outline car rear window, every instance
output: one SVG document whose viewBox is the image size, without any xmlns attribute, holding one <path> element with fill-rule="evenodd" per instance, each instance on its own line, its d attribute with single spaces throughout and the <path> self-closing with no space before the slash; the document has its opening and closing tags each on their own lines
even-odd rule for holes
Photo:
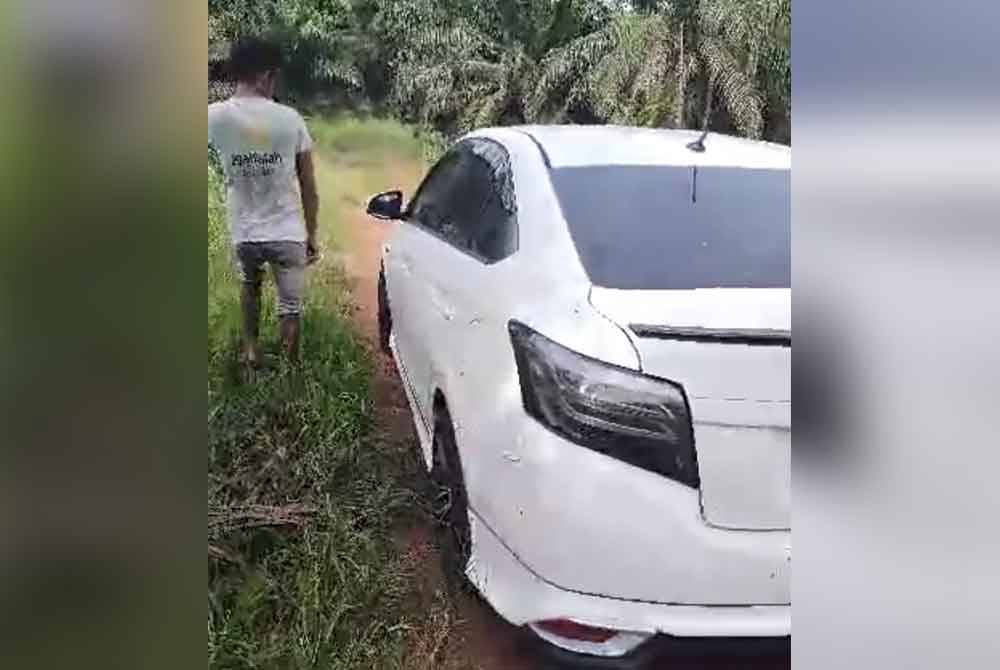
<svg viewBox="0 0 1000 670">
<path fill-rule="evenodd" d="M 596 286 L 620 289 L 787 288 L 791 286 L 790 251 L 790 170 L 719 167 L 635 166 L 558 167 L 551 171 L 551 180 L 585 271 Z"/>
</svg>

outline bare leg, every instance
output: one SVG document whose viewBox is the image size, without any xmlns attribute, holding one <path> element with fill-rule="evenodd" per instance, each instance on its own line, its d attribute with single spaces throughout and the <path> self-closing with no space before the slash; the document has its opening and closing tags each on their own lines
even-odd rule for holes
<svg viewBox="0 0 1000 670">
<path fill-rule="evenodd" d="M 278 309 L 280 334 L 285 355 L 290 362 L 295 363 L 299 360 L 301 320 L 305 279 L 306 256 L 307 252 L 306 245 L 295 242 L 274 243 L 274 257 L 270 262 L 278 293 Z"/>
<path fill-rule="evenodd" d="M 242 283 L 241 300 L 243 323 L 243 356 L 246 363 L 252 366 L 256 366 L 260 364 L 259 337 L 260 297 L 261 285 L 248 282 Z"/>
<path fill-rule="evenodd" d="M 301 324 L 300 315 L 287 315 L 280 318 L 280 330 L 284 351 L 289 361 L 296 362 L 299 360 L 299 345 Z"/>
</svg>

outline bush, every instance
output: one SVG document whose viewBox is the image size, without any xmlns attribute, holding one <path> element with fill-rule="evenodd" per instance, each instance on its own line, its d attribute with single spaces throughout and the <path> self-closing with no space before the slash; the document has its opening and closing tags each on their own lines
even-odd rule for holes
<svg viewBox="0 0 1000 670">
<path fill-rule="evenodd" d="M 227 99 L 234 93 L 236 86 L 234 83 L 225 81 L 215 80 L 210 80 L 208 84 L 208 102 L 209 104 Z"/>
</svg>

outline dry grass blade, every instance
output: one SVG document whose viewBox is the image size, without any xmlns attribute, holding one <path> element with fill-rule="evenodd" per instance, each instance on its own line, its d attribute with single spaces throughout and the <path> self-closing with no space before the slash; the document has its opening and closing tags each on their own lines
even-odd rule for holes
<svg viewBox="0 0 1000 670">
<path fill-rule="evenodd" d="M 208 558 L 216 560 L 231 563 L 240 563 L 240 560 L 228 551 L 216 545 L 209 543 L 208 546 Z"/>
<path fill-rule="evenodd" d="M 210 509 L 208 513 L 208 528 L 210 537 L 218 537 L 234 530 L 263 527 L 278 527 L 287 526 L 300 527 L 306 524 L 309 518 L 317 513 L 317 508 L 303 504 L 291 504 L 283 506 L 252 505 Z"/>
</svg>

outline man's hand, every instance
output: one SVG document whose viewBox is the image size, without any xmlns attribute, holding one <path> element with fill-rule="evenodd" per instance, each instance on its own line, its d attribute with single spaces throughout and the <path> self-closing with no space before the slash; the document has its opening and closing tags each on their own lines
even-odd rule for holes
<svg viewBox="0 0 1000 670">
<path fill-rule="evenodd" d="M 310 236 L 306 243 L 306 257 L 307 265 L 313 265 L 319 260 L 321 256 L 318 244 L 314 237 Z"/>
</svg>

